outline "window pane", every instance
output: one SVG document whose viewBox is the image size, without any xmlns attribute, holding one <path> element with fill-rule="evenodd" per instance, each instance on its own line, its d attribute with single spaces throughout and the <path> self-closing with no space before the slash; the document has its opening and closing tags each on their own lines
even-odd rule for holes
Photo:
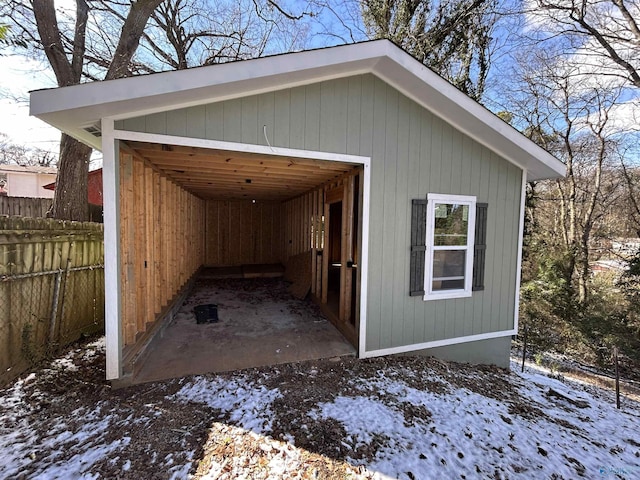
<svg viewBox="0 0 640 480">
<path fill-rule="evenodd" d="M 466 251 L 462 250 L 439 250 L 434 252 L 433 257 L 433 280 L 446 279 L 453 277 L 457 280 L 461 278 L 464 279 L 465 269 L 465 263 Z"/>
<path fill-rule="evenodd" d="M 469 214 L 469 205 L 452 204 L 436 203 L 434 207 L 435 219 L 434 246 L 446 246 L 467 245 L 468 220 Z"/>
<path fill-rule="evenodd" d="M 460 290 L 464 289 L 464 279 L 457 280 L 436 280 L 432 282 L 432 291 L 449 290 Z"/>
</svg>

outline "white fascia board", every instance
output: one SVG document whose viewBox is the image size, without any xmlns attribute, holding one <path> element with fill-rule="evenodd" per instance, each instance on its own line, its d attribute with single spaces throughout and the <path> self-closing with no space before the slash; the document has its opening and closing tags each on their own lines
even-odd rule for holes
<svg viewBox="0 0 640 480">
<path fill-rule="evenodd" d="M 519 316 L 520 294 L 522 267 L 522 257 L 524 233 L 526 199 L 527 179 L 527 171 L 522 171 L 520 207 L 519 212 L 518 239 L 517 250 L 515 289 L 514 324 L 514 329 L 517 335 L 519 327 Z"/>
<path fill-rule="evenodd" d="M 361 44 L 357 44 L 293 53 L 216 65 L 99 82 L 95 82 L 59 88 L 33 91 L 30 95 L 30 114 L 95 147 L 98 142 L 93 138 L 86 138 L 82 127 L 93 124 L 105 116 L 115 120 L 231 99 L 371 72 L 374 64 L 379 60 L 380 53 L 387 41 L 382 40 Z"/>
</svg>

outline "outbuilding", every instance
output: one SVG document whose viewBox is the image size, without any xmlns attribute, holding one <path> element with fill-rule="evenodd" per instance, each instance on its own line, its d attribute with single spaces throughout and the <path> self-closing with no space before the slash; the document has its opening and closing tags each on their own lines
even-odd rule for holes
<svg viewBox="0 0 640 480">
<path fill-rule="evenodd" d="M 451 359 L 508 366 L 511 336 L 517 333 L 521 253 L 526 182 L 562 176 L 565 167 L 561 162 L 389 41 L 381 40 L 190 69 L 32 92 L 31 114 L 103 152 L 107 369 L 109 380 L 124 377 L 127 352 L 145 343 L 166 319 L 200 267 L 288 263 L 292 257 L 302 258 L 311 294 L 362 358 L 417 351 Z"/>
</svg>

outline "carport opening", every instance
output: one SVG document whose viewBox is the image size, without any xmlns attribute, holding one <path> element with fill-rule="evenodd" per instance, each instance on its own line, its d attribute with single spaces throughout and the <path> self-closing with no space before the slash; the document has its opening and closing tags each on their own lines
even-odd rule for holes
<svg viewBox="0 0 640 480">
<path fill-rule="evenodd" d="M 362 166 L 354 163 L 295 158 L 192 147 L 129 141 L 120 143 L 120 195 L 123 349 L 125 374 L 139 374 L 163 343 L 195 362 L 196 352 L 186 347 L 198 334 L 198 350 L 208 352 L 201 371 L 166 372 L 170 376 L 208 371 L 218 371 L 313 358 L 332 357 L 346 352 L 355 353 L 358 343 L 360 284 L 358 257 L 362 240 Z M 274 347 L 272 359 L 258 352 L 249 331 L 260 322 L 246 323 L 224 309 L 239 307 L 231 299 L 234 287 L 246 303 L 268 303 L 263 296 L 278 292 L 281 305 L 267 305 L 268 313 L 258 313 L 261 322 L 272 319 L 258 328 L 282 338 L 289 311 L 302 311 L 309 323 L 299 357 L 283 355 L 283 349 Z M 215 292 L 227 300 L 219 306 L 220 325 L 197 325 L 192 311 L 197 302 L 217 303 Z M 329 320 L 340 333 L 337 340 L 324 330 L 315 328 L 319 322 L 317 313 Z M 238 348 L 218 362 L 211 361 L 211 353 L 223 346 Z M 233 317 L 238 337 L 232 340 L 224 322 Z M 305 326 L 290 321 L 293 330 L 304 331 Z M 206 329 L 219 332 L 220 336 L 201 334 Z M 178 344 L 168 345 L 179 336 L 185 337 Z M 256 309 L 244 313 L 256 315 Z"/>
</svg>

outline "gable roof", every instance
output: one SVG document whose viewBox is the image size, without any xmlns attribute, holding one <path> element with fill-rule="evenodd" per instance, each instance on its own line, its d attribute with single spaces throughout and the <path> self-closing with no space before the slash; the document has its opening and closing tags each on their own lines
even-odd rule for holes
<svg viewBox="0 0 640 480">
<path fill-rule="evenodd" d="M 369 73 L 378 77 L 476 141 L 528 172 L 528 181 L 563 176 L 565 171 L 564 164 L 387 39 L 292 53 L 209 66 L 31 92 L 29 113 L 97 149 L 101 149 L 101 139 L 90 132 L 105 116 L 117 120 L 174 109 L 215 102 L 356 75 Z"/>
</svg>

